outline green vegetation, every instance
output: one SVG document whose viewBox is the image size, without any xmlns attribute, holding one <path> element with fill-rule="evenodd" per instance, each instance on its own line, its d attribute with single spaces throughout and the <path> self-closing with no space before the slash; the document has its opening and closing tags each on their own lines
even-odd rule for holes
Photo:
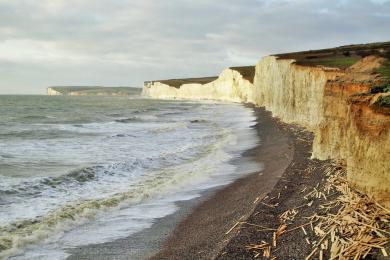
<svg viewBox="0 0 390 260">
<path fill-rule="evenodd" d="M 278 57 L 284 59 L 294 59 L 298 61 L 315 58 L 330 58 L 343 56 L 354 57 L 358 56 L 361 58 L 365 57 L 369 55 L 379 55 L 384 57 L 388 57 L 390 49 L 390 41 L 386 42 L 381 42 L 365 44 L 347 45 L 334 48 L 322 49 L 297 52 L 290 53 L 274 54 Z"/>
<path fill-rule="evenodd" d="M 390 107 L 390 96 L 380 96 L 375 104 L 376 104 L 381 107 Z"/>
<path fill-rule="evenodd" d="M 320 65 L 328 67 L 331 67 L 344 69 L 349 67 L 357 62 L 360 58 L 361 57 L 352 57 L 344 56 L 344 57 L 324 58 L 308 60 L 304 61 L 305 65 L 310 65 L 314 66 L 316 65 Z"/>
<path fill-rule="evenodd" d="M 390 92 L 390 84 L 386 84 L 379 86 L 375 86 L 370 89 L 370 94 L 383 93 L 385 93 Z"/>
<path fill-rule="evenodd" d="M 341 57 L 337 57 L 319 58 L 314 58 L 298 61 L 297 64 L 309 66 L 315 66 L 319 65 L 327 67 L 345 69 L 354 64 L 359 60 L 360 60 L 360 57 L 354 56 L 355 57 L 342 56 Z"/>
<path fill-rule="evenodd" d="M 385 78 L 386 78 L 386 80 L 390 82 L 390 62 L 388 62 L 386 63 L 378 69 L 375 71 L 380 74 Z"/>
<path fill-rule="evenodd" d="M 352 65 L 360 59 L 372 55 L 378 56 L 390 59 L 390 41 L 386 42 L 382 42 L 366 44 L 348 45 L 335 48 L 324 49 L 316 50 L 312 50 L 299 52 L 278 54 L 274 55 L 281 59 L 295 59 L 297 64 L 305 66 L 313 66 L 320 65 L 330 67 L 342 68 L 343 69 L 348 67 Z"/>
<path fill-rule="evenodd" d="M 379 93 L 389 93 L 390 91 L 390 84 L 386 84 L 379 86 L 375 86 L 371 88 L 369 93 L 366 93 L 371 95 Z M 375 103 L 376 106 L 383 107 L 390 107 L 390 95 L 385 94 L 381 94 Z"/>
</svg>

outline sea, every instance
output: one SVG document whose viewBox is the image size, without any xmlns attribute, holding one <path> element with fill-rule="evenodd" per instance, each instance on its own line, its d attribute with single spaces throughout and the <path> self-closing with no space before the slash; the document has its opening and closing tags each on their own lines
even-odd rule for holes
<svg viewBox="0 0 390 260">
<path fill-rule="evenodd" d="M 124 97 L 82 96 L 5 96 L 0 96 L 0 258 L 19 259 L 67 259 L 70 249 L 83 246 L 104 243 L 127 237 L 150 227 L 159 219 L 174 213 L 178 210 L 178 203 L 199 197 L 207 190 L 217 189 L 232 182 L 236 179 L 258 170 L 261 165 L 251 159 L 243 163 L 237 163 L 245 152 L 260 143 L 255 129 L 256 119 L 253 109 L 239 104 L 210 101 L 156 100 L 136 95 Z"/>
</svg>

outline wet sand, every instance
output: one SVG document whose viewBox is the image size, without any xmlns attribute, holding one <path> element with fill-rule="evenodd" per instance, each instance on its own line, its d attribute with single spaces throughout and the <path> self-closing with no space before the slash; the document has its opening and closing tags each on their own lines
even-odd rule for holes
<svg viewBox="0 0 390 260">
<path fill-rule="evenodd" d="M 291 162 L 294 153 L 292 135 L 290 129 L 284 127 L 272 117 L 270 113 L 261 108 L 254 108 L 257 119 L 256 129 L 261 141 L 258 146 L 244 153 L 242 160 L 256 160 L 264 165 L 264 169 L 246 176 L 220 189 L 207 191 L 200 197 L 193 200 L 178 202 L 179 210 L 173 214 L 157 220 L 151 227 L 126 238 L 107 243 L 76 248 L 68 252 L 72 254 L 68 259 L 142 259 L 146 258 L 157 259 L 208 259 L 213 258 L 220 254 L 231 239 L 237 236 L 238 228 L 226 234 L 229 229 L 238 221 L 247 219 L 253 212 L 259 202 L 272 190 Z M 236 163 L 240 166 L 240 159 Z"/>
</svg>

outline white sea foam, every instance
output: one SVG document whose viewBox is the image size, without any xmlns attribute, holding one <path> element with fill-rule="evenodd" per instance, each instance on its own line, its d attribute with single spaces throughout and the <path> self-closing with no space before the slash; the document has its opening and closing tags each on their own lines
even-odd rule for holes
<svg viewBox="0 0 390 260">
<path fill-rule="evenodd" d="M 77 110 L 83 120 L 69 119 L 66 114 L 37 117 L 35 122 L 31 116 L 28 123 L 18 122 L 0 128 L 0 134 L 10 130 L 10 128 L 30 130 L 33 134 L 41 129 L 68 131 L 74 137 L 36 138 L 32 136 L 16 136 L 0 143 L 0 149 L 7 157 L 0 157 L 0 163 L 8 166 L 0 171 L 0 256 L 15 255 L 15 259 L 62 259 L 66 257 L 66 249 L 83 245 L 111 241 L 131 234 L 152 225 L 154 219 L 173 213 L 176 209 L 175 201 L 197 197 L 202 190 L 226 184 L 245 173 L 258 169 L 259 165 L 251 164 L 239 171 L 230 161 L 257 143 L 256 131 L 252 128 L 255 119 L 251 110 L 240 105 L 209 102 L 172 102 L 134 99 L 135 106 L 128 105 L 128 100 L 115 100 L 122 106 L 106 104 L 103 119 L 90 110 L 101 108 L 87 99 L 80 99 Z M 56 104 L 63 110 L 69 109 L 63 104 Z M 38 120 L 57 120 L 42 123 Z M 57 121 L 63 117 L 63 123 Z M 85 110 L 86 102 L 89 110 Z"/>
</svg>

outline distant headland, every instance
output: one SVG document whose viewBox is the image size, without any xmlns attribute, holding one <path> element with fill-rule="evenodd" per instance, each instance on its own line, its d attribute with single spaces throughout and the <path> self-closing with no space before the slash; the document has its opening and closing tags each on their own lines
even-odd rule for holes
<svg viewBox="0 0 390 260">
<path fill-rule="evenodd" d="M 92 86 L 53 86 L 47 88 L 47 95 L 52 96 L 64 95 L 65 96 L 124 96 L 140 94 L 141 90 L 140 88 L 130 87 L 114 87 Z"/>
</svg>

